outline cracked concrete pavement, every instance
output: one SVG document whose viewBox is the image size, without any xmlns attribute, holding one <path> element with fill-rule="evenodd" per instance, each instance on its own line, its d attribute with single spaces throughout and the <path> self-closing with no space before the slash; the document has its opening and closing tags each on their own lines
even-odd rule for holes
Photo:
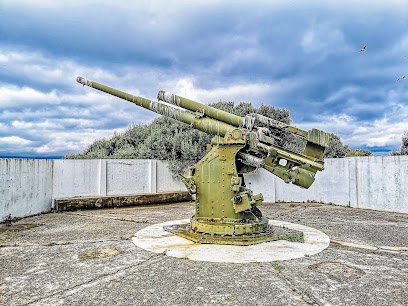
<svg viewBox="0 0 408 306">
<path fill-rule="evenodd" d="M 282 262 L 240 264 L 200 262 L 174 258 L 161 254 L 155 254 L 139 248 L 132 243 L 131 238 L 139 229 L 151 224 L 190 217 L 194 212 L 194 202 L 170 204 L 44 214 L 19 220 L 16 224 L 38 224 L 34 228 L 18 231 L 0 231 L 0 305 L 216 305 L 406 305 L 408 300 L 408 215 L 404 214 L 380 212 L 312 203 L 287 203 L 265 204 L 261 208 L 264 215 L 272 219 L 298 223 L 321 230 L 331 238 L 332 244 L 322 252 L 312 256 Z"/>
</svg>

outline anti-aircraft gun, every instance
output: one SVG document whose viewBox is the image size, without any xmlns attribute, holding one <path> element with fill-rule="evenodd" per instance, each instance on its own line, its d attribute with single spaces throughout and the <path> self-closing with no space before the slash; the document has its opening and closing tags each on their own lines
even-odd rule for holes
<svg viewBox="0 0 408 306">
<path fill-rule="evenodd" d="M 214 136 L 208 148 L 209 152 L 194 166 L 189 168 L 188 176 L 178 175 L 186 186 L 189 193 L 196 195 L 196 211 L 188 225 L 173 226 L 166 229 L 173 233 L 199 243 L 208 243 L 246 245 L 259 243 L 278 239 L 268 226 L 268 219 L 264 217 L 258 207 L 263 201 L 262 194 L 253 195 L 253 191 L 246 187 L 243 174 L 262 167 L 285 181 L 303 188 L 309 188 L 314 181 L 316 172 L 324 169 L 323 156 L 324 150 L 328 145 L 330 134 L 316 129 L 305 131 L 279 121 L 257 114 L 250 114 L 242 117 L 160 90 L 157 99 L 166 103 L 153 101 L 132 95 L 78 76 L 77 82 L 123 99 L 149 110 L 185 123 L 196 129 Z M 295 141 L 298 145 L 297 153 L 286 147 Z"/>
</svg>

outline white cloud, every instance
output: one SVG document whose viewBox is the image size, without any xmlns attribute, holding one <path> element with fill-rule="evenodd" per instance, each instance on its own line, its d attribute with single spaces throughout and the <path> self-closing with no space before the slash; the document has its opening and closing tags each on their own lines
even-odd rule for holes
<svg viewBox="0 0 408 306">
<path fill-rule="evenodd" d="M 351 145 L 353 147 L 358 147 L 365 146 L 369 147 L 380 146 L 396 146 L 400 145 L 403 132 L 408 129 L 408 121 L 402 121 L 396 122 L 385 117 L 380 120 L 376 120 L 373 122 L 359 122 L 354 118 L 344 114 L 343 115 L 324 117 L 320 117 L 318 122 L 313 122 L 306 124 L 299 124 L 298 127 L 307 130 L 312 128 L 316 128 L 335 133 L 339 135 L 345 144 Z"/>
<path fill-rule="evenodd" d="M 14 127 L 19 129 L 23 128 L 22 129 L 32 128 L 33 127 L 33 123 L 31 122 L 27 122 L 15 120 L 10 124 Z"/>
<path fill-rule="evenodd" d="M 48 120 L 46 120 L 42 122 L 27 122 L 23 121 L 15 120 L 10 125 L 17 129 L 30 129 L 34 128 L 47 129 L 59 129 L 63 127 L 61 124 L 57 124 L 57 122 L 52 122 L 52 121 L 47 119 Z M 53 121 L 58 121 L 59 120 L 55 120 Z"/>
<path fill-rule="evenodd" d="M 119 77 L 105 70 L 80 65 L 76 63 L 53 58 L 48 58 L 39 53 L 33 52 L 8 51 L 0 50 L 0 60 L 6 62 L 9 68 L 8 72 L 18 78 L 26 79 L 45 84 L 49 87 L 71 84 L 67 89 L 42 91 L 34 87 L 13 85 L 5 83 L 0 84 L 0 125 L 1 131 L 7 135 L 0 138 L 0 151 L 4 154 L 62 155 L 81 151 L 94 141 L 103 137 L 111 137 L 115 131 L 120 132 L 124 130 L 119 128 L 109 129 L 109 126 L 127 126 L 134 122 L 143 122 L 150 121 L 155 115 L 129 103 L 87 87 L 83 87 L 75 81 L 77 75 L 84 76 L 136 95 L 140 95 L 139 89 L 134 88 L 135 80 L 140 77 L 136 74 L 128 73 Z M 148 77 L 159 79 L 156 74 L 152 73 Z M 25 138 L 36 140 L 31 141 Z"/>
<path fill-rule="evenodd" d="M 54 90 L 48 93 L 43 93 L 38 91 L 31 88 L 25 87 L 20 88 L 16 86 L 2 86 L 0 89 L 0 109 L 9 106 L 18 106 L 22 104 L 27 106 L 26 101 L 30 104 L 41 103 L 51 103 L 54 101 L 59 100 L 58 94 Z"/>
<path fill-rule="evenodd" d="M 24 146 L 28 145 L 32 143 L 30 140 L 25 139 L 18 136 L 9 136 L 7 137 L 0 137 L 0 144 L 5 145 L 14 145 L 12 146 L 19 145 Z"/>
<path fill-rule="evenodd" d="M 276 81 L 272 80 L 267 83 L 246 83 L 232 84 L 229 86 L 206 89 L 196 86 L 194 78 L 188 77 L 168 81 L 163 83 L 163 87 L 172 93 L 194 100 L 201 103 L 208 103 L 220 101 L 251 102 L 255 105 L 258 105 L 266 100 L 270 103 L 278 102 L 275 99 L 281 94 L 288 93 L 297 90 L 304 82 L 303 80 L 295 78 L 287 79 L 283 79 Z"/>
<path fill-rule="evenodd" d="M 10 50 L 0 50 L 0 64 L 5 62 L 7 73 L 16 77 L 47 85 L 53 85 L 69 87 L 79 92 L 80 86 L 76 81 L 76 76 L 82 76 L 95 81 L 108 83 L 112 86 L 121 85 L 121 90 L 127 90 L 131 89 L 133 94 L 137 95 L 140 92 L 134 88 L 136 70 L 119 77 L 105 69 L 98 67 L 84 66 L 70 60 L 47 57 L 40 53 L 19 51 Z M 71 95 L 64 97 L 61 92 L 54 90 L 48 93 L 39 92 L 27 86 L 3 85 L 0 89 L 0 102 L 15 98 L 14 95 L 19 99 L 26 97 L 31 96 L 32 100 L 45 101 L 52 99 L 76 100 L 78 97 Z M 89 96 L 82 101 L 94 101 L 96 93 L 89 93 Z M 99 94 L 99 98 L 105 95 Z M 154 74 L 153 79 L 158 77 Z"/>
<path fill-rule="evenodd" d="M 105 104 L 116 104 L 117 101 L 113 102 L 116 98 L 87 87 L 82 92 L 82 94 L 67 94 L 60 91 L 54 90 L 47 92 L 43 92 L 27 86 L 21 87 L 13 85 L 0 86 L 0 111 L 8 108 L 21 107 L 38 107 L 46 105 L 49 106 L 58 106 L 59 104 L 70 105 L 85 105 L 90 106 L 95 105 L 102 108 Z"/>
<path fill-rule="evenodd" d="M 251 84 L 234 85 L 227 87 L 223 87 L 211 89 L 207 89 L 197 88 L 194 84 L 193 78 L 182 78 L 181 79 L 169 81 L 165 86 L 171 90 L 176 94 L 200 102 L 213 102 L 221 100 L 235 101 L 254 100 L 260 96 L 265 96 L 271 89 L 271 85 L 259 83 Z"/>
<path fill-rule="evenodd" d="M 84 130 L 70 131 L 51 131 L 49 135 L 47 135 L 47 141 L 42 145 L 38 147 L 33 148 L 33 152 L 40 154 L 53 154 L 64 155 L 72 153 L 77 153 L 84 150 L 97 139 L 108 138 L 112 137 L 114 132 L 113 130 L 103 129 L 98 130 L 92 129 L 82 129 Z M 115 129 L 115 132 L 120 133 L 126 129 Z"/>
<path fill-rule="evenodd" d="M 346 100 L 349 96 L 356 95 L 357 95 L 360 90 L 360 88 L 356 86 L 347 86 L 343 87 L 328 96 L 325 100 L 325 102 L 329 102 L 342 101 Z"/>
</svg>

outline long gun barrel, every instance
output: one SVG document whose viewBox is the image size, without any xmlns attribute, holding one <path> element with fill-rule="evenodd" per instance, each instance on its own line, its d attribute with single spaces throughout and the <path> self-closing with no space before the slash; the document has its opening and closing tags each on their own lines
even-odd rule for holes
<svg viewBox="0 0 408 306">
<path fill-rule="evenodd" d="M 192 112 L 178 109 L 169 105 L 163 103 L 152 101 L 148 99 L 132 95 L 104 85 L 86 79 L 82 77 L 77 77 L 76 81 L 84 86 L 87 86 L 115 96 L 135 104 L 146 109 L 154 112 L 158 114 L 166 116 L 193 126 L 195 129 L 214 135 L 218 135 L 223 137 L 230 131 L 234 130 L 236 128 L 229 124 L 206 117 L 201 117 Z"/>
<path fill-rule="evenodd" d="M 244 118 L 213 107 L 196 102 L 192 100 L 175 95 L 165 91 L 159 90 L 157 97 L 159 101 L 163 101 L 168 103 L 173 104 L 188 110 L 195 112 L 201 113 L 209 117 L 237 127 L 243 126 L 245 120 Z"/>
</svg>

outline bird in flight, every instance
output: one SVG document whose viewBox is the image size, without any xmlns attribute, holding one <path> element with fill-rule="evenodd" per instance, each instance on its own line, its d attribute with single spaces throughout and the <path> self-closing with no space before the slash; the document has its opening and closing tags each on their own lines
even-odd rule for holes
<svg viewBox="0 0 408 306">
<path fill-rule="evenodd" d="M 406 77 L 406 75 L 402 76 L 404 77 L 400 77 L 395 81 L 397 82 L 402 79 L 405 79 Z"/>
<path fill-rule="evenodd" d="M 360 48 L 359 52 L 365 52 L 366 50 L 367 44 L 365 44 L 365 45 L 361 50 Z"/>
</svg>

